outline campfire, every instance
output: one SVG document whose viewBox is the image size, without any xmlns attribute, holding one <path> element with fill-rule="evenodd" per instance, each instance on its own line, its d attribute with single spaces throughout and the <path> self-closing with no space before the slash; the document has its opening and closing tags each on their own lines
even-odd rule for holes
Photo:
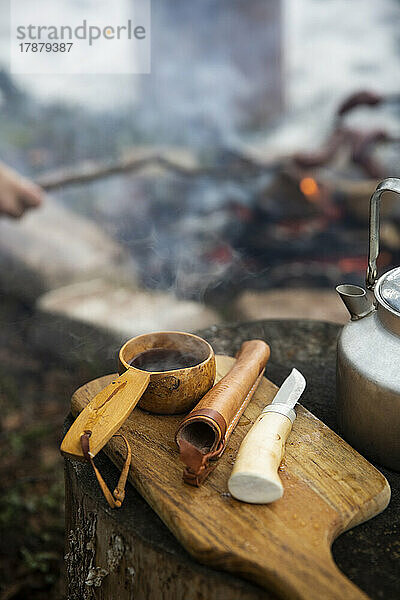
<svg viewBox="0 0 400 600">
<path fill-rule="evenodd" d="M 219 149 L 209 162 L 186 150 L 136 151 L 114 163 L 84 165 L 80 168 L 48 174 L 38 179 L 49 190 L 91 182 L 94 195 L 103 193 L 98 181 L 110 176 L 115 183 L 112 210 L 104 206 L 98 210 L 98 218 L 131 249 L 143 283 L 147 288 L 172 289 L 180 297 L 196 299 L 219 296 L 224 300 L 246 288 L 268 289 L 295 284 L 300 280 L 303 286 L 332 288 L 345 276 L 355 282 L 362 282 L 366 265 L 366 227 L 368 216 L 368 201 L 378 179 L 389 174 L 391 166 L 376 158 L 382 157 L 381 146 L 398 143 L 397 136 L 375 129 L 363 133 L 347 124 L 344 118 L 358 106 L 378 107 L 396 101 L 393 96 L 385 98 L 370 92 L 353 94 L 338 107 L 331 136 L 320 150 L 312 153 L 303 152 L 282 158 L 272 157 L 261 161 L 238 151 Z M 383 262 L 388 267 L 399 261 L 400 241 L 396 217 L 392 212 L 393 199 L 386 198 L 381 208 L 385 221 L 382 228 Z"/>
</svg>

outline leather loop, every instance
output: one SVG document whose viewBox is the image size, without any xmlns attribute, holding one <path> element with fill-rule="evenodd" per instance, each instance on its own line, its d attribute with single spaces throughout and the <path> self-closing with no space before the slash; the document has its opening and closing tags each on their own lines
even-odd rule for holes
<svg viewBox="0 0 400 600">
<path fill-rule="evenodd" d="M 207 454 L 202 454 L 191 444 L 182 438 L 180 445 L 180 455 L 181 459 L 186 465 L 183 475 L 183 480 L 190 485 L 199 487 L 208 475 L 217 465 L 209 462 L 209 461 L 217 458 L 223 452 L 225 445 L 224 441 L 222 440 L 215 451 Z"/>
<path fill-rule="evenodd" d="M 82 450 L 85 458 L 86 460 L 90 461 L 89 450 L 89 440 L 91 433 L 91 431 L 87 430 L 85 430 L 84 434 L 80 438 Z"/>
<path fill-rule="evenodd" d="M 126 458 L 119 478 L 117 486 L 112 494 L 95 464 L 91 453 L 90 452 L 90 445 L 89 441 L 91 434 L 91 430 L 87 430 L 80 436 L 80 442 L 84 456 L 91 464 L 99 484 L 101 490 L 110 507 L 113 508 L 120 508 L 125 497 L 125 488 L 131 462 L 131 449 L 129 443 L 123 434 L 116 434 L 111 437 L 121 437 L 124 441 L 126 446 L 127 452 Z"/>
</svg>

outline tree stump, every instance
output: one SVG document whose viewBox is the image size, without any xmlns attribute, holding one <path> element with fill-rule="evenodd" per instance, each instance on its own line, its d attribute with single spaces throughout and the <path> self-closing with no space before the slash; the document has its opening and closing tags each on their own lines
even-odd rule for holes
<svg viewBox="0 0 400 600">
<path fill-rule="evenodd" d="M 273 596 L 256 586 L 225 573 L 206 568 L 195 562 L 180 545 L 157 516 L 130 484 L 127 488 L 127 496 L 121 509 L 113 510 L 109 509 L 99 489 L 90 465 L 65 459 L 66 501 L 66 568 L 68 600 L 87 600 L 95 598 L 101 600 L 219 600 L 225 599 L 240 600 L 274 600 Z M 107 482 L 116 480 L 118 476 L 116 469 L 104 455 L 95 460 Z M 73 420 L 67 419 L 66 428 Z"/>
<path fill-rule="evenodd" d="M 180 545 L 154 512 L 129 484 L 123 508 L 115 510 L 109 509 L 100 491 L 90 465 L 65 459 L 66 500 L 66 556 L 67 600 L 159 600 L 274 600 L 275 596 L 259 587 L 232 575 L 203 566 L 193 560 Z M 252 338 L 265 339 L 271 346 L 271 357 L 268 367 L 268 377 L 280 386 L 292 365 L 298 367 L 307 378 L 309 391 L 307 407 L 335 431 L 336 427 L 334 403 L 335 358 L 336 338 L 340 326 L 314 321 L 262 321 L 230 326 L 217 326 L 199 333 L 212 344 L 216 352 L 234 355 L 244 340 Z M 396 556 L 396 535 L 395 519 L 400 503 L 400 475 L 384 470 L 392 488 L 392 503 L 386 511 L 372 520 L 341 536 L 333 548 L 334 557 L 341 570 L 373 598 L 383 597 L 387 600 L 397 598 L 399 578 Z M 96 461 L 111 490 L 118 477 L 117 470 L 101 452 Z M 64 427 L 69 428 L 72 420 L 69 416 Z"/>
</svg>

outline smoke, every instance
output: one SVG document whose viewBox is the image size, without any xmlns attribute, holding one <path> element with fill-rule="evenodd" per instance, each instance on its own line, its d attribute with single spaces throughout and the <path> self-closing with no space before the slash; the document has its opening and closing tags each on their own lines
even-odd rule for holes
<svg viewBox="0 0 400 600">
<path fill-rule="evenodd" d="M 239 0 L 205 0 L 189 3 L 184 0 L 152 0 L 152 74 L 142 78 L 139 103 L 137 108 L 143 130 L 146 134 L 171 143 L 187 143 L 197 146 L 209 146 L 213 144 L 236 145 L 243 131 L 268 124 L 281 108 L 281 40 L 280 3 L 255 0 L 247 4 Z"/>
<path fill-rule="evenodd" d="M 250 177 L 243 181 L 236 179 L 222 179 L 200 175 L 196 177 L 184 178 L 172 172 L 115 178 L 89 186 L 86 190 L 95 205 L 92 215 L 104 228 L 128 250 L 138 268 L 138 275 L 143 286 L 150 289 L 169 291 L 178 297 L 203 301 L 208 292 L 219 287 L 222 281 L 227 286 L 252 269 L 244 263 L 238 242 L 245 233 L 247 216 L 251 214 L 258 194 L 268 184 L 269 178 L 265 175 Z M 81 191 L 69 192 L 69 201 Z"/>
</svg>

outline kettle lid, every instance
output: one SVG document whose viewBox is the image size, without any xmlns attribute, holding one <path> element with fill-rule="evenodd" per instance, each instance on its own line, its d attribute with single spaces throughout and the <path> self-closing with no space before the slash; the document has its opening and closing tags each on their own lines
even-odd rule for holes
<svg viewBox="0 0 400 600">
<path fill-rule="evenodd" d="M 398 314 L 400 317 L 400 267 L 397 267 L 382 275 L 378 281 L 375 288 L 375 296 L 378 301 L 379 302 Z"/>
</svg>

